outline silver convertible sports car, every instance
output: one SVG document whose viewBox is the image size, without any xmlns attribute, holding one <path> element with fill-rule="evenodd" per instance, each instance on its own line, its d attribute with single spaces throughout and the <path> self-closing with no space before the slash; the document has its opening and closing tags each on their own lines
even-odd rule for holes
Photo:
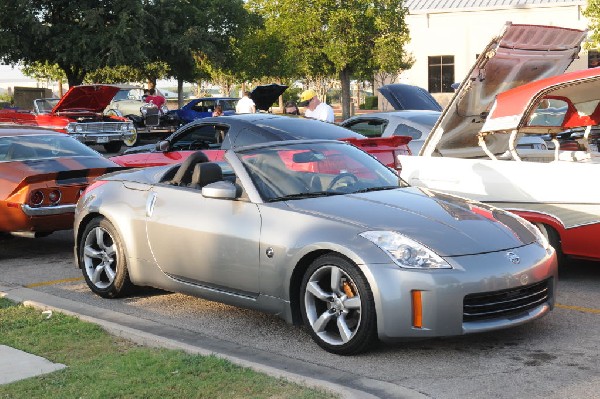
<svg viewBox="0 0 600 399">
<path fill-rule="evenodd" d="M 337 354 L 354 354 L 365 350 L 378 339 L 385 340 L 460 335 L 521 325 L 547 314 L 554 304 L 557 269 L 555 252 L 538 230 L 525 220 L 488 205 L 406 185 L 397 174 L 351 144 L 334 140 L 272 142 L 226 151 L 224 163 L 210 163 L 202 152 L 195 153 L 182 164 L 116 172 L 102 177 L 86 189 L 76 207 L 75 236 L 77 262 L 91 290 L 104 298 L 127 295 L 135 285 L 150 286 L 277 314 L 292 324 L 305 324 L 313 339 L 323 348 Z"/>
</svg>

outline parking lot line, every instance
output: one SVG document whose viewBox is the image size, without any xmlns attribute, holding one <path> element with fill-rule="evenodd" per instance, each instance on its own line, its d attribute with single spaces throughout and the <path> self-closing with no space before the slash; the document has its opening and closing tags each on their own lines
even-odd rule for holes
<svg viewBox="0 0 600 399">
<path fill-rule="evenodd" d="M 585 307 L 566 305 L 560 304 L 556 304 L 556 307 L 564 309 L 573 310 L 575 310 L 587 313 L 600 314 L 600 309 L 589 308 Z"/>
<path fill-rule="evenodd" d="M 30 284 L 23 286 L 26 288 L 31 288 L 43 286 L 52 285 L 63 283 L 80 281 L 83 280 L 83 277 L 77 277 L 75 278 L 69 278 L 65 279 L 53 280 L 35 283 Z"/>
</svg>

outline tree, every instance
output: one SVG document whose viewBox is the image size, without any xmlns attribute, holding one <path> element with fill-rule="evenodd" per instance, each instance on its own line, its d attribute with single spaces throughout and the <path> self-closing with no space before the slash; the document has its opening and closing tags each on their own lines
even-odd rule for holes
<svg viewBox="0 0 600 399">
<path fill-rule="evenodd" d="M 145 59 L 142 49 L 142 41 L 145 35 L 143 23 L 144 12 L 140 0 L 104 0 L 100 2 L 96 0 L 12 0 L 0 2 L 0 58 L 3 62 L 13 64 L 19 63 L 30 64 L 37 62 L 58 65 L 65 73 L 69 86 L 81 84 L 88 72 L 102 68 L 123 65 L 142 65 Z"/>
<path fill-rule="evenodd" d="M 588 27 L 591 33 L 588 37 L 588 42 L 586 43 L 586 47 L 594 49 L 600 49 L 600 0 L 588 0 L 588 4 L 586 8 L 582 14 L 590 20 Z"/>
<path fill-rule="evenodd" d="M 51 65 L 47 62 L 40 62 L 38 61 L 31 64 L 24 65 L 22 69 L 22 73 L 26 76 L 28 76 L 37 80 L 58 81 L 58 92 L 59 97 L 62 97 L 62 83 L 66 78 L 64 71 L 56 64 Z"/>
<path fill-rule="evenodd" d="M 384 66 L 379 63 L 382 53 L 389 52 L 400 59 L 404 58 L 404 45 L 408 40 L 408 31 L 404 22 L 406 10 L 403 6 L 403 0 L 357 0 L 344 2 L 337 0 L 310 0 L 303 2 L 291 0 L 249 0 L 248 4 L 250 9 L 264 16 L 266 21 L 275 25 L 287 44 L 292 59 L 296 59 L 308 79 L 314 79 L 337 74 L 342 87 L 342 118 L 349 117 L 350 101 L 350 81 L 353 75 L 371 75 Z"/>
<path fill-rule="evenodd" d="M 196 61 L 198 57 L 207 58 L 215 65 L 219 64 L 229 50 L 231 39 L 243 35 L 249 16 L 243 5 L 243 0 L 232 0 L 225 2 L 221 0 L 146 0 L 145 7 L 148 16 L 146 34 L 149 39 L 147 53 L 149 61 L 156 62 L 162 61 L 168 65 L 168 75 L 178 80 L 179 102 L 182 106 L 182 87 L 184 81 L 192 82 L 203 76 L 203 71 L 197 67 Z"/>
</svg>

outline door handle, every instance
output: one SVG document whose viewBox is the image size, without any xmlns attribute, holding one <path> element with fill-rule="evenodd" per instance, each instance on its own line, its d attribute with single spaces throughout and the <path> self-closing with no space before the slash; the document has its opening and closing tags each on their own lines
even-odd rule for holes
<svg viewBox="0 0 600 399">
<path fill-rule="evenodd" d="M 151 193 L 148 198 L 146 204 L 146 215 L 147 217 L 151 217 L 153 213 L 156 200 L 157 197 L 155 193 Z"/>
</svg>

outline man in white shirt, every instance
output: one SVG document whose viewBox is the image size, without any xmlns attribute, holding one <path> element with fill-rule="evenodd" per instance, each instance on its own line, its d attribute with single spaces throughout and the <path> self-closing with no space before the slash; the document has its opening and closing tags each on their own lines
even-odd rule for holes
<svg viewBox="0 0 600 399">
<path fill-rule="evenodd" d="M 332 123 L 334 122 L 334 113 L 332 107 L 325 103 L 320 101 L 317 96 L 315 91 L 311 89 L 302 92 L 300 97 L 300 101 L 299 105 L 306 107 L 305 113 L 305 117 L 315 119 Z"/>
<path fill-rule="evenodd" d="M 250 93 L 247 91 L 245 91 L 243 96 L 238 102 L 236 106 L 236 113 L 240 114 L 255 113 L 256 109 L 254 101 L 250 98 L 249 97 Z"/>
</svg>

